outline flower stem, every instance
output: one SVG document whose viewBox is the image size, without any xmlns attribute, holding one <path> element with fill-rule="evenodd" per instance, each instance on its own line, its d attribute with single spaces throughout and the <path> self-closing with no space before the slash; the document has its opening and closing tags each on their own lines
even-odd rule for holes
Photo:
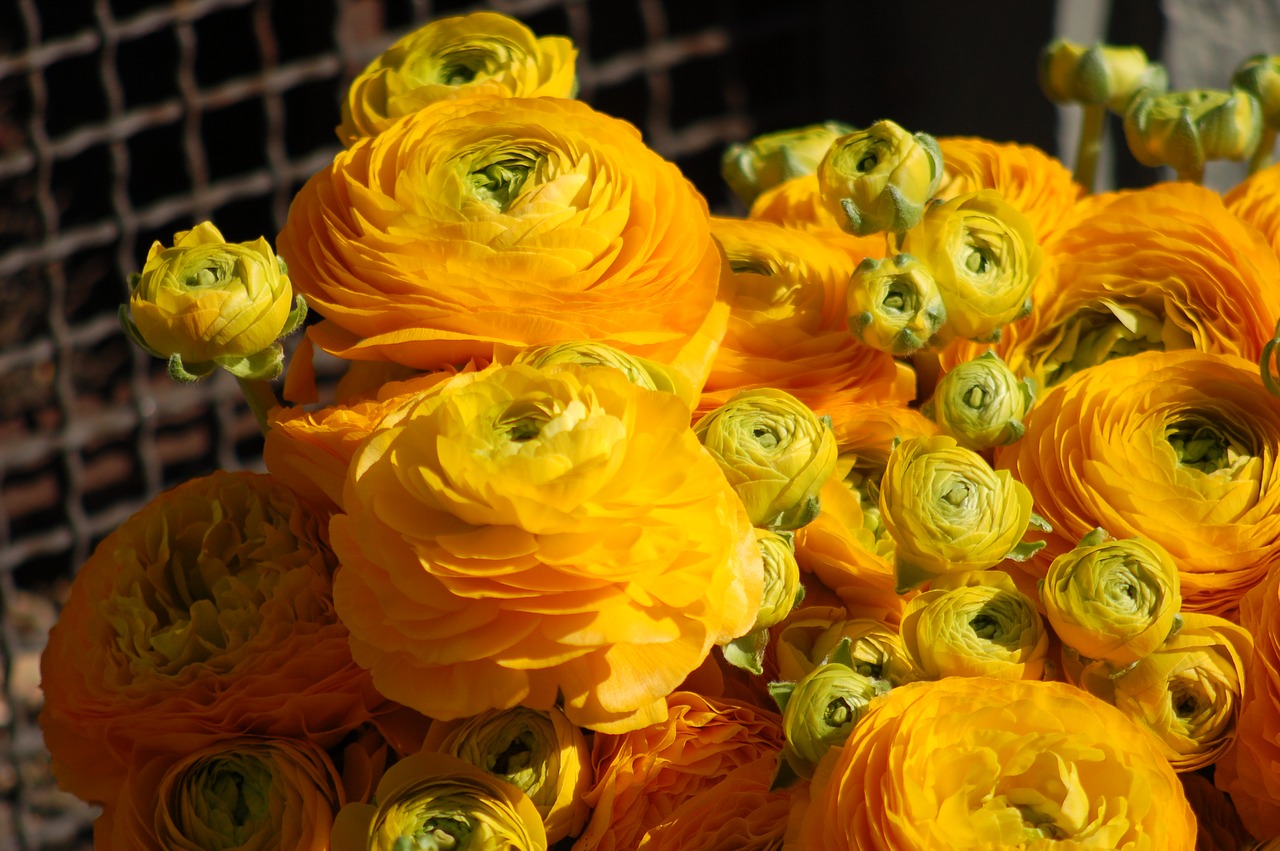
<svg viewBox="0 0 1280 851">
<path fill-rule="evenodd" d="M 1271 165 L 1277 132 L 1275 127 L 1263 127 L 1261 138 L 1248 165 L 1248 174 L 1251 175 L 1260 170 Z"/>
<path fill-rule="evenodd" d="M 267 433 L 269 426 L 267 416 L 270 409 L 280 404 L 270 381 L 262 379 L 252 379 L 236 378 L 249 407 L 253 413 L 263 434 Z"/>
<path fill-rule="evenodd" d="M 1101 148 L 1106 115 L 1106 104 L 1085 104 L 1083 110 L 1083 118 L 1077 151 L 1074 175 L 1075 181 L 1083 186 L 1087 193 L 1093 193 L 1098 160 Z"/>
<path fill-rule="evenodd" d="M 1204 171 L 1203 164 L 1200 167 L 1178 172 L 1178 180 L 1193 183 L 1198 185 L 1203 183 Z"/>
</svg>

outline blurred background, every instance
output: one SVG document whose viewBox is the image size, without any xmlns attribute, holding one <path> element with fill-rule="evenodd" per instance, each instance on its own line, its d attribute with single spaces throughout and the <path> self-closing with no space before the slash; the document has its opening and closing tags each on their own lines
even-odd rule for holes
<svg viewBox="0 0 1280 851">
<path fill-rule="evenodd" d="M 122 335 L 116 310 L 152 242 L 211 218 L 233 242 L 278 233 L 295 191 L 339 150 L 334 129 L 347 82 L 393 40 L 433 17 L 488 7 L 523 19 L 540 35 L 564 34 L 578 43 L 581 97 L 598 109 L 634 122 L 653 148 L 679 165 L 719 213 L 741 213 L 718 175 L 724 146 L 760 133 L 834 118 L 861 126 L 883 117 L 938 136 L 973 135 L 1040 146 L 1070 160 L 1078 114 L 1054 107 L 1040 94 L 1035 73 L 1038 50 L 1054 35 L 1138 45 L 1169 66 L 1174 87 L 1225 86 L 1232 68 L 1249 53 L 1271 51 L 1280 26 L 1277 0 L 983 0 L 880 3 L 843 0 L 507 0 L 484 3 L 399 0 L 0 0 L 0 733 L 0 850 L 88 848 L 93 810 L 54 789 L 38 728 L 39 654 L 68 584 L 95 544 L 159 490 L 216 468 L 260 467 L 261 438 L 233 380 L 226 375 L 195 385 L 179 385 Z M 1162 178 L 1120 149 L 1102 160 L 1104 186 L 1138 186 Z"/>
</svg>

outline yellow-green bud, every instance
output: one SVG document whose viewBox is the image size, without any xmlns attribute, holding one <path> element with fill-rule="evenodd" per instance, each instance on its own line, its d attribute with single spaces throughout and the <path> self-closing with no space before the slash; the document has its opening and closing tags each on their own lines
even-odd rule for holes
<svg viewBox="0 0 1280 851">
<path fill-rule="evenodd" d="M 1235 89 L 1231 91 L 1195 90 L 1161 93 L 1143 91 L 1134 96 L 1125 114 L 1124 122 L 1126 141 L 1135 158 L 1145 166 L 1169 165 L 1183 178 L 1198 180 L 1206 162 L 1212 160 L 1242 160 L 1252 153 L 1259 141 L 1263 126 L 1262 108 L 1257 99 L 1246 91 Z"/>
<path fill-rule="evenodd" d="M 1257 54 L 1251 57 L 1239 66 L 1232 78 L 1232 87 L 1245 90 L 1255 97 L 1261 106 L 1264 123 L 1271 128 L 1280 127 L 1280 55 Z"/>
<path fill-rule="evenodd" d="M 828 150 L 817 170 L 821 202 L 847 232 L 862 235 L 886 231 L 901 233 L 915 226 L 919 221 L 926 204 L 936 191 L 943 175 L 943 158 L 937 142 L 925 133 L 911 134 L 892 121 L 884 120 L 836 139 Z"/>
<path fill-rule="evenodd" d="M 819 489 L 834 470 L 837 454 L 836 442 L 828 421 L 819 418 L 805 404 L 781 390 L 761 389 L 741 392 L 725 404 L 702 417 L 693 427 L 696 435 L 717 462 L 743 503 L 753 525 L 778 530 L 795 530 L 813 520 L 819 512 Z"/>
<path fill-rule="evenodd" d="M 1088 105 L 1105 105 L 1114 112 L 1122 112 L 1132 96 L 1141 89 L 1168 90 L 1168 76 L 1162 65 L 1150 62 L 1141 47 L 1098 44 L 1089 47 L 1060 38 L 1050 42 L 1041 53 L 1039 69 L 1040 84 L 1047 97 L 1057 103 L 1067 102 Z"/>
<path fill-rule="evenodd" d="M 761 550 L 764 566 L 764 587 L 760 606 L 752 632 L 768 628 L 786 619 L 803 594 L 798 564 L 794 554 L 794 534 L 787 532 L 776 532 L 764 529 L 756 529 L 756 538 Z"/>
<path fill-rule="evenodd" d="M 920 261 L 908 254 L 900 254 L 886 259 L 867 258 L 856 268 L 850 279 L 847 301 L 848 325 L 855 338 L 872 347 L 899 356 L 907 355 L 926 345 L 944 324 L 946 316 L 942 295 L 931 273 Z"/>
<path fill-rule="evenodd" d="M 783 707 L 783 730 L 786 741 L 782 755 L 799 776 L 810 777 L 815 766 L 829 748 L 843 743 L 866 712 L 877 692 L 874 682 L 845 664 L 833 662 L 818 666 L 795 685 Z"/>
<path fill-rule="evenodd" d="M 152 244 L 142 272 L 131 279 L 129 303 L 120 306 L 120 319 L 130 338 L 154 356 L 167 359 L 172 377 L 189 382 L 208 375 L 220 366 L 242 379 L 273 379 L 282 369 L 283 351 L 276 339 L 298 328 L 306 312 L 301 295 L 295 299 L 283 261 L 277 258 L 265 238 L 245 243 L 227 243 L 213 223 L 205 222 L 190 230 L 176 233 L 173 247 L 165 248 L 159 241 Z"/>
<path fill-rule="evenodd" d="M 944 433 L 954 437 L 960 446 L 977 451 L 1010 443 L 1021 437 L 1025 430 L 1022 422 L 1034 401 L 1034 386 L 1029 379 L 1018 379 L 994 351 L 988 351 L 978 358 L 958 365 L 940 380 L 930 403 L 925 406 L 924 413 L 934 419 Z"/>
<path fill-rule="evenodd" d="M 779 131 L 758 136 L 745 143 L 736 143 L 727 148 L 721 160 L 721 173 L 733 192 L 749 207 L 761 193 L 788 180 L 814 173 L 819 163 L 834 140 L 855 130 L 851 125 L 833 121 Z"/>
</svg>

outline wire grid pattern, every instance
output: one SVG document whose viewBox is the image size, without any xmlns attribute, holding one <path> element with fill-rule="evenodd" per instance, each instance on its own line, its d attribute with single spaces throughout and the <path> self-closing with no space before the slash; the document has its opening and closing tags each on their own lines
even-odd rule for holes
<svg viewBox="0 0 1280 851">
<path fill-rule="evenodd" d="M 769 110 L 804 121 L 791 95 L 755 97 L 740 50 L 773 43 L 812 18 L 816 5 L 792 4 L 785 14 L 732 0 L 509 0 L 484 4 L 340 0 L 326 4 L 299 0 L 85 0 L 75 3 L 18 0 L 0 23 L 0 603 L 4 615 L 0 637 L 0 849 L 85 848 L 92 809 L 53 789 L 38 725 L 38 655 L 66 586 L 93 546 L 158 492 L 196 474 L 260 465 L 261 439 L 229 375 L 189 386 L 171 382 L 161 364 L 126 342 L 115 312 L 151 241 L 211 218 L 231 240 L 278 232 L 296 189 L 339 150 L 332 129 L 345 82 L 397 36 L 431 17 L 484 7 L 525 19 L 539 33 L 563 32 L 580 46 L 581 97 L 638 125 L 653 148 L 681 165 L 707 191 L 723 144 L 748 136 Z"/>
</svg>

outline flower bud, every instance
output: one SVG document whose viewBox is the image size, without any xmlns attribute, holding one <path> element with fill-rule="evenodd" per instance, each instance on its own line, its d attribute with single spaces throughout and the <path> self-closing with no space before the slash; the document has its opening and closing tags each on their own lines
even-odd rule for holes
<svg viewBox="0 0 1280 851">
<path fill-rule="evenodd" d="M 904 232 L 918 223 L 928 201 L 937 190 L 943 175 L 943 163 L 940 148 L 933 138 L 923 133 L 910 134 L 894 122 L 883 119 L 864 130 L 856 130 L 834 141 L 817 168 L 822 203 L 847 232 L 860 236 L 883 231 Z"/>
<path fill-rule="evenodd" d="M 919 258 L 933 274 L 945 305 L 946 322 L 941 335 L 982 340 L 996 338 L 1001 327 L 1031 311 L 1030 297 L 1043 257 L 1028 220 L 996 191 L 987 189 L 931 204 L 918 227 L 905 233 L 901 249 Z"/>
<path fill-rule="evenodd" d="M 282 371 L 283 350 L 276 339 L 298 328 L 307 311 L 300 295 L 295 301 L 284 263 L 277 258 L 265 238 L 245 243 L 227 243 L 213 223 L 205 222 L 190 230 L 176 233 L 173 247 L 166 248 L 159 242 L 153 243 L 141 273 L 130 280 L 130 301 L 120 307 L 120 319 L 128 335 L 149 353 L 168 360 L 170 373 L 176 379 L 190 381 L 207 376 L 218 366 L 243 379 L 272 379 Z"/>
<path fill-rule="evenodd" d="M 1229 91 L 1191 90 L 1163 93 L 1140 91 L 1130 103 L 1124 115 L 1125 136 L 1130 150 L 1139 162 L 1148 166 L 1169 165 L 1184 179 L 1198 179 L 1207 160 L 1243 160 L 1251 154 L 1258 143 L 1263 126 L 1262 107 L 1254 96 L 1240 89 Z"/>
<path fill-rule="evenodd" d="M 935 420 L 943 432 L 955 438 L 960 446 L 979 451 L 1010 443 L 1018 439 L 1025 430 L 1022 422 L 1034 401 L 1033 383 L 1028 379 L 1018 379 L 993 350 L 957 366 L 939 380 L 932 401 L 925 407 L 925 413 Z"/>
<path fill-rule="evenodd" d="M 802 527 L 818 515 L 820 488 L 834 470 L 837 452 L 834 436 L 829 426 L 790 394 L 769 388 L 743 392 L 697 421 L 693 431 L 717 462 L 745 506 L 753 526 L 789 531 Z"/>
<path fill-rule="evenodd" d="M 1145 657 L 1166 641 L 1181 606 L 1179 568 L 1165 549 L 1154 542 L 1141 538 L 1109 540 L 1101 530 L 1094 530 L 1077 547 L 1053 560 L 1041 588 L 1042 602 L 1051 626 L 1065 645 L 1087 659 L 1103 661 L 1118 671 Z"/>
<path fill-rule="evenodd" d="M 996 570 L 984 570 L 940 577 L 933 582 L 929 590 L 912 599 L 904 612 L 900 630 L 903 647 L 921 678 L 933 680 L 948 676 L 982 676 L 1006 679 L 1042 679 L 1048 645 L 1048 633 L 1033 601 L 1018 591 L 1009 574 Z"/>
<path fill-rule="evenodd" d="M 783 708 L 783 730 L 786 740 L 782 755 L 798 775 L 809 777 L 818 762 L 830 747 L 843 743 L 866 712 L 877 691 L 872 680 L 842 663 L 832 662 L 817 667 L 793 686 Z"/>
<path fill-rule="evenodd" d="M 687 378 L 670 367 L 645 358 L 622 351 L 604 343 L 589 341 L 570 341 L 524 350 L 515 356 L 513 363 L 526 364 L 540 369 L 568 363 L 590 366 L 606 366 L 623 372 L 631 383 L 646 389 L 672 393 L 693 407 L 696 402 L 696 394 Z"/>
<path fill-rule="evenodd" d="M 727 148 L 721 160 L 721 174 L 735 194 L 749 207 L 761 193 L 790 179 L 814 173 L 831 144 L 839 137 L 854 132 L 855 128 L 840 122 L 829 121 L 823 123 L 760 135 L 745 143 L 735 143 Z"/>
<path fill-rule="evenodd" d="M 991 568 L 1016 551 L 1032 519 L 1032 498 L 1026 486 L 1014 480 L 1008 470 L 995 471 L 978 453 L 959 447 L 953 437 L 917 437 L 899 444 L 891 454 L 881 482 L 880 505 L 882 519 L 895 544 L 895 566 L 899 593 L 944 574 Z"/>
<path fill-rule="evenodd" d="M 1145 88 L 1163 92 L 1168 88 L 1168 75 L 1161 64 L 1150 62 L 1142 48 L 1097 44 L 1089 47 L 1060 38 L 1050 42 L 1041 53 L 1039 71 L 1040 84 L 1047 97 L 1057 103 L 1069 102 L 1090 105 L 1106 104 L 1113 112 L 1122 112 L 1130 99 L 1138 90 Z"/>
<path fill-rule="evenodd" d="M 848 640 L 853 670 L 872 679 L 885 681 L 889 686 L 896 686 L 919 678 L 910 657 L 905 651 L 898 630 L 880 621 L 868 618 L 856 618 L 836 622 L 815 637 L 810 652 L 810 658 L 816 665 L 831 661 L 838 647 L 843 641 Z"/>
<path fill-rule="evenodd" d="M 1196 770 L 1217 761 L 1236 739 L 1237 721 L 1243 708 L 1245 680 L 1254 641 L 1248 630 L 1219 617 L 1188 612 L 1181 630 L 1119 677 L 1104 661 L 1089 663 L 1074 677 L 1079 686 L 1124 711 L 1133 721 L 1153 734 L 1171 765 L 1179 772 Z"/>
<path fill-rule="evenodd" d="M 1241 64 L 1232 77 L 1232 87 L 1244 90 L 1256 98 L 1261 108 L 1264 125 L 1271 127 L 1280 127 L 1280 55 L 1256 54 Z"/>
<path fill-rule="evenodd" d="M 885 259 L 867 258 L 856 268 L 850 279 L 848 290 L 848 325 L 855 338 L 872 347 L 899 356 L 905 356 L 926 345 L 941 328 L 945 320 L 946 312 L 941 293 L 928 269 L 914 257 L 906 254 Z"/>
<path fill-rule="evenodd" d="M 764 568 L 764 586 L 761 603 L 752 632 L 768 628 L 780 622 L 787 617 L 803 595 L 798 564 L 794 552 L 794 536 L 788 532 L 781 533 L 757 528 L 756 537 L 762 553 Z"/>
</svg>

